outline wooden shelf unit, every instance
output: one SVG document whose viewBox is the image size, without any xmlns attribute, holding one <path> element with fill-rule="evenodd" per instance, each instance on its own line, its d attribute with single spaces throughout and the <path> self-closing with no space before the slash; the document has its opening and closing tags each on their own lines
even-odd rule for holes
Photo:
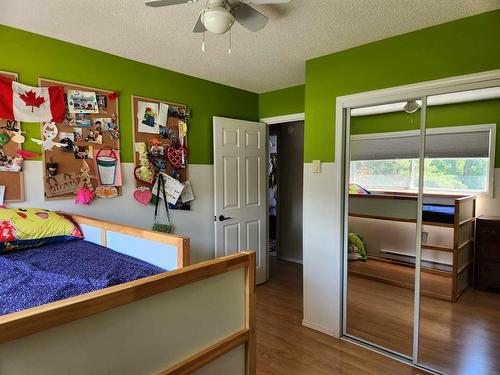
<svg viewBox="0 0 500 375">
<path fill-rule="evenodd" d="M 449 228 L 453 229 L 453 247 L 449 247 L 429 244 L 422 244 L 422 249 L 443 252 L 452 253 L 450 293 L 445 293 L 438 297 L 452 301 L 456 301 L 467 287 L 472 283 L 476 206 L 476 196 L 427 195 L 423 198 L 430 203 L 454 205 L 454 214 L 453 223 L 423 221 L 422 225 L 427 226 Z M 349 216 L 368 219 L 412 223 L 416 223 L 417 196 L 409 194 L 394 194 L 385 193 L 381 194 L 361 195 L 349 194 Z M 383 281 L 388 281 L 383 277 L 378 278 Z M 428 273 L 429 269 L 421 268 Z M 385 215 L 378 215 L 381 211 Z M 370 278 L 377 278 L 373 274 Z M 399 283 L 403 286 L 408 283 Z M 358 270 L 358 275 L 363 272 Z"/>
</svg>

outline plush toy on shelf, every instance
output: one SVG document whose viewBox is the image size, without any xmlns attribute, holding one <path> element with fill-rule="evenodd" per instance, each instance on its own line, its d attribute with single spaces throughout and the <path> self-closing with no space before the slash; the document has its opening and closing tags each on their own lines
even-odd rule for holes
<svg viewBox="0 0 500 375">
<path fill-rule="evenodd" d="M 363 239 L 359 234 L 353 233 L 349 233 L 348 238 L 348 260 L 357 260 L 366 261 L 367 259 L 366 246 Z"/>
</svg>

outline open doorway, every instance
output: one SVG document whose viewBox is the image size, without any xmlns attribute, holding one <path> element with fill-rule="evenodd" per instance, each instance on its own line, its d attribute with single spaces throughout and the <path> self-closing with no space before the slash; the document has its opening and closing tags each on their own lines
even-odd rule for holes
<svg viewBox="0 0 500 375">
<path fill-rule="evenodd" d="M 269 198 L 269 242 L 270 262 L 279 260 L 297 263 L 302 263 L 302 216 L 303 194 L 303 160 L 304 138 L 304 121 L 291 122 L 269 125 L 269 184 L 268 188 Z M 270 267 L 270 277 L 274 267 Z"/>
</svg>

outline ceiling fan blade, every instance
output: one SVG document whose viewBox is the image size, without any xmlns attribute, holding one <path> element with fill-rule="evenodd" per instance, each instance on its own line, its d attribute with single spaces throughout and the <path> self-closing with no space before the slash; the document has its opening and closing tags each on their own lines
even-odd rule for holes
<svg viewBox="0 0 500 375">
<path fill-rule="evenodd" d="M 201 33 L 206 31 L 206 29 L 202 22 L 201 18 L 202 18 L 203 11 L 202 11 L 199 16 L 195 25 L 193 29 L 193 33 Z"/>
<path fill-rule="evenodd" d="M 288 3 L 291 1 L 289 0 L 248 0 L 246 2 L 249 4 L 254 5 L 258 5 L 277 4 L 283 4 Z"/>
<path fill-rule="evenodd" d="M 191 0 L 146 0 L 145 3 L 146 6 L 155 7 L 161 7 L 174 5 L 188 3 L 194 2 Z"/>
<path fill-rule="evenodd" d="M 255 32 L 265 27 L 269 20 L 266 16 L 261 13 L 247 4 L 239 2 L 232 5 L 231 11 L 236 21 L 242 25 L 249 30 Z"/>
</svg>

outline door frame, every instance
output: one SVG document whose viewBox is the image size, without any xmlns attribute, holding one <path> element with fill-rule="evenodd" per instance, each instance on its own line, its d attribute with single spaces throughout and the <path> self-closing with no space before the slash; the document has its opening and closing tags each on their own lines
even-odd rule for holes
<svg viewBox="0 0 500 375">
<path fill-rule="evenodd" d="M 349 337 L 346 333 L 347 273 L 347 260 L 345 255 L 347 240 L 345 233 L 346 229 L 345 225 L 347 214 L 347 196 L 346 192 L 348 181 L 345 176 L 350 172 L 346 169 L 348 145 L 346 141 L 349 128 L 349 110 L 353 108 L 377 105 L 389 102 L 403 101 L 407 98 L 425 98 L 429 96 L 459 91 L 465 91 L 496 86 L 500 86 L 500 69 L 458 76 L 383 89 L 336 97 L 335 134 L 335 159 L 336 181 L 331 182 L 336 185 L 339 196 L 337 201 L 332 208 L 335 214 L 342 219 L 338 228 L 333 228 L 334 234 L 338 240 L 334 246 L 334 256 L 340 258 L 339 268 L 332 271 L 338 275 L 339 289 L 332 292 L 341 296 L 338 306 L 338 311 L 331 311 L 337 318 L 338 331 L 334 335 L 396 359 L 410 364 L 418 368 L 433 372 L 433 370 L 418 364 L 419 313 L 420 309 L 417 283 L 420 277 L 416 271 L 416 277 L 414 307 L 414 342 L 413 355 L 411 359 L 400 357 L 395 354 L 373 344 Z M 426 145 L 421 144 L 421 148 Z"/>
<path fill-rule="evenodd" d="M 302 113 L 298 113 L 261 118 L 259 121 L 267 125 L 267 133 L 266 140 L 268 146 L 269 144 L 269 125 L 281 124 L 284 125 L 291 122 L 301 121 L 305 121 L 305 112 L 300 112 Z M 267 258 L 269 259 L 269 221 L 268 219 L 267 234 Z M 269 279 L 269 261 L 268 261 L 267 264 L 267 279 Z M 269 198 L 267 194 L 267 210 L 269 213 Z M 269 176 L 269 163 L 267 163 L 266 172 Z M 277 219 L 277 231 L 279 227 L 279 219 Z M 278 215 L 279 213 L 279 204 L 278 206 Z M 279 252 L 276 253 L 279 255 Z M 278 245 L 279 247 L 279 240 Z"/>
</svg>

